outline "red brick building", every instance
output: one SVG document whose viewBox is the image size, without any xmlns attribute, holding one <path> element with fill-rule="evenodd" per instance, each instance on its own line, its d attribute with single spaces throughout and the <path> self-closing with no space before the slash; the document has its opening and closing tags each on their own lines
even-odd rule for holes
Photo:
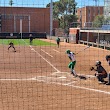
<svg viewBox="0 0 110 110">
<path fill-rule="evenodd" d="M 97 46 L 104 46 L 105 49 L 105 46 L 108 48 L 110 44 L 109 41 L 110 43 L 110 30 L 102 28 L 98 29 L 95 28 L 95 30 L 92 26 L 92 22 L 93 22 L 95 17 L 98 15 L 103 15 L 103 6 L 96 6 L 98 7 L 92 6 L 88 6 L 80 8 L 77 11 L 77 15 L 79 19 L 78 18 L 78 22 L 82 24 L 80 28 L 70 28 L 69 39 L 70 37 L 70 42 L 77 43 L 77 40 L 82 43 L 83 41 L 83 43 Z M 109 28 L 109 25 L 106 27 Z"/>
<path fill-rule="evenodd" d="M 22 32 L 47 32 L 45 33 L 49 34 L 50 28 L 50 8 L 39 8 L 23 7 L 0 7 L 1 21 L 1 25 L 0 32 L 13 32 L 11 33 L 17 32 L 17 33 L 21 31 L 22 29 Z M 53 21 L 53 28 L 58 28 L 58 22 L 54 21 L 56 22 Z"/>
<path fill-rule="evenodd" d="M 85 6 L 87 7 L 78 8 L 77 10 L 78 22 L 82 23 L 81 24 L 82 29 L 84 27 L 92 27 L 92 22 L 93 22 L 95 17 L 98 15 L 102 15 L 103 13 L 103 6 Z"/>
</svg>

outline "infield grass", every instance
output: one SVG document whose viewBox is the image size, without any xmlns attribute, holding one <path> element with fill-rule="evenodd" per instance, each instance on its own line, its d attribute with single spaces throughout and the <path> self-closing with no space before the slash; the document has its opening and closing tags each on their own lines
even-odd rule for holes
<svg viewBox="0 0 110 110">
<path fill-rule="evenodd" d="M 29 39 L 0 39 L 0 44 L 7 45 L 9 45 L 10 42 L 13 42 L 15 46 L 16 45 L 30 45 L 30 43 Z M 51 46 L 49 45 L 54 46 L 56 45 L 56 44 L 44 41 L 37 39 L 33 39 L 33 41 L 32 45 L 35 46 Z"/>
</svg>

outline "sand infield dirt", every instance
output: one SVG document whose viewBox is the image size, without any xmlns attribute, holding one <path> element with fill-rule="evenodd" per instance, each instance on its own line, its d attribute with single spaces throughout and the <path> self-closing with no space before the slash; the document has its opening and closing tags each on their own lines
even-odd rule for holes
<svg viewBox="0 0 110 110">
<path fill-rule="evenodd" d="M 4 45 L 1 45 L 0 48 L 1 53 L 0 54 L 0 88 L 1 86 L 0 93 L 0 109 L 3 110 L 105 110 L 110 110 L 110 103 L 109 105 L 110 97 L 110 86 L 107 86 L 102 84 L 98 84 L 98 82 L 96 78 L 91 76 L 95 76 L 93 70 L 91 73 L 90 68 L 92 66 L 94 66 L 96 60 L 100 60 L 107 71 L 110 71 L 110 68 L 107 63 L 105 59 L 106 55 L 110 54 L 110 51 L 93 47 L 91 47 L 83 51 L 76 55 L 76 59 L 77 61 L 75 69 L 78 74 L 85 75 L 85 76 L 89 75 L 86 80 L 81 80 L 78 78 L 74 78 L 70 73 L 70 71 L 68 67 L 69 60 L 65 52 L 68 49 L 76 53 L 82 50 L 88 46 L 81 44 L 73 44 L 61 42 L 59 48 L 56 47 L 58 46 L 32 46 L 32 49 L 28 46 L 16 46 L 16 52 L 14 52 L 11 48 L 9 52 L 7 49 L 8 47 Z M 49 42 L 56 43 L 55 41 L 46 39 L 41 39 Z"/>
</svg>

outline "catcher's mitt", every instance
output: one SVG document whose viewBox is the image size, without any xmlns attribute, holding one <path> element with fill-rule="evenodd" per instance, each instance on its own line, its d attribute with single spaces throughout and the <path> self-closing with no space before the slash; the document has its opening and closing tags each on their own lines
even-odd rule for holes
<svg viewBox="0 0 110 110">
<path fill-rule="evenodd" d="M 93 69 L 94 71 L 94 67 L 90 67 L 91 72 Z"/>
</svg>

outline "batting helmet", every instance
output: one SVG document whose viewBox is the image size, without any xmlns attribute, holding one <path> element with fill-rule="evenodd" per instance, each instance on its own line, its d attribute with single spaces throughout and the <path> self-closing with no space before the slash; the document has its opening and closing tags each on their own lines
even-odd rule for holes
<svg viewBox="0 0 110 110">
<path fill-rule="evenodd" d="M 95 63 L 96 66 L 101 65 L 101 61 L 96 61 L 96 65 Z"/>
<path fill-rule="evenodd" d="M 66 50 L 66 52 L 68 55 L 71 51 L 70 50 Z"/>
</svg>

